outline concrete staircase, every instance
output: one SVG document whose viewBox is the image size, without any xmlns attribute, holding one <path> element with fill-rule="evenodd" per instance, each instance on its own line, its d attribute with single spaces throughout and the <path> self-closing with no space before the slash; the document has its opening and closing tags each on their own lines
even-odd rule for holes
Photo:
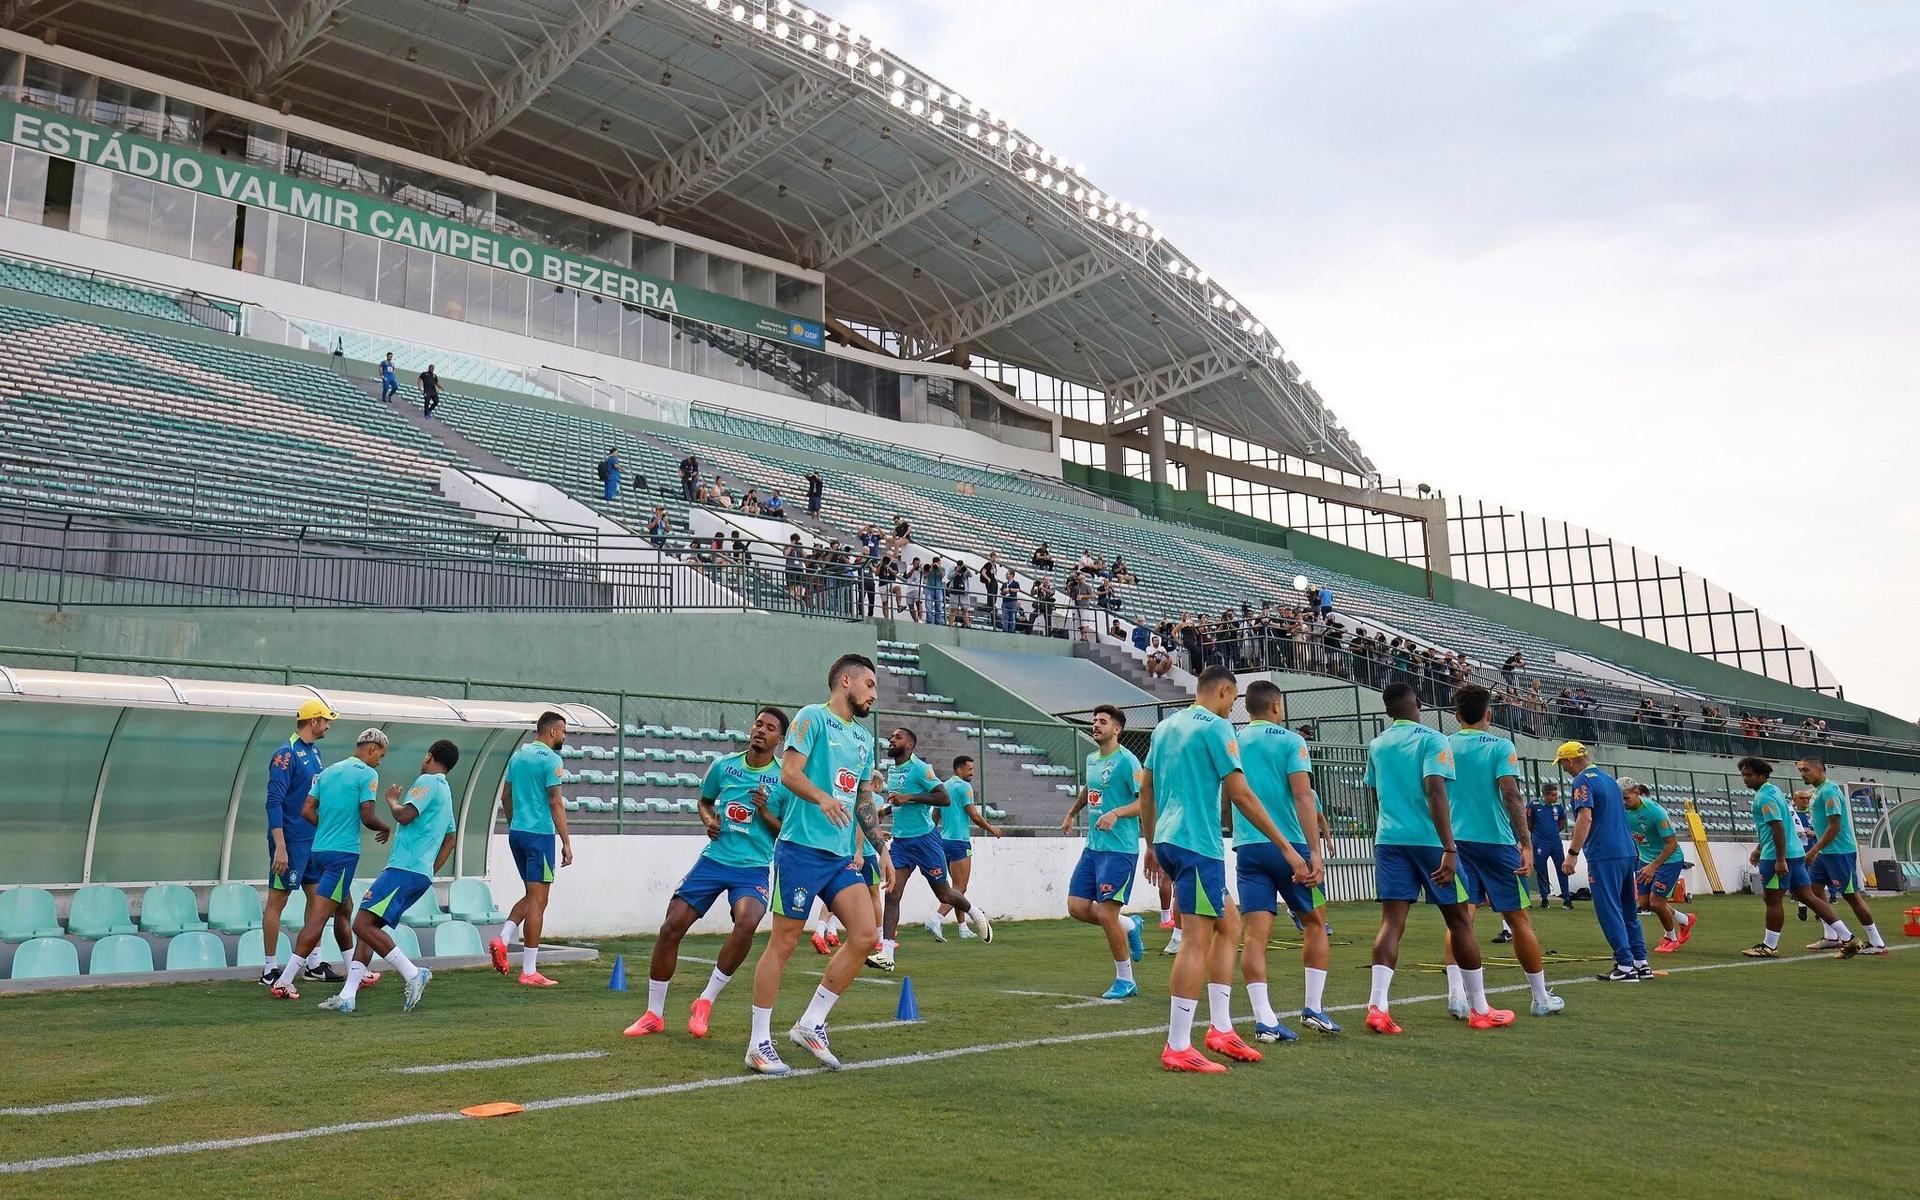
<svg viewBox="0 0 1920 1200">
<path fill-rule="evenodd" d="M 1074 644 L 1074 655 L 1094 661 L 1105 669 L 1158 699 L 1171 703 L 1191 702 L 1192 694 L 1189 689 L 1173 682 L 1170 677 L 1155 677 L 1148 673 L 1143 663 L 1110 642 L 1090 643 L 1078 640 Z"/>
</svg>

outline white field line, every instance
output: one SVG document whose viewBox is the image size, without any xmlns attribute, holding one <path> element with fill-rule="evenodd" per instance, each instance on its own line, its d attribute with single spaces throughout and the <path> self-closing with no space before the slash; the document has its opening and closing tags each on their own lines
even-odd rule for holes
<svg viewBox="0 0 1920 1200">
<path fill-rule="evenodd" d="M 900 986 L 897 980 L 868 977 L 864 975 L 856 975 L 851 982 L 894 987 Z M 715 959 L 686 955 L 680 955 L 680 961 L 693 962 L 709 965 L 718 965 Z M 824 971 L 805 969 L 798 972 L 815 978 L 824 978 Z"/>
<path fill-rule="evenodd" d="M 35 1106 L 5 1107 L 0 1109 L 0 1117 L 26 1117 L 95 1111 L 119 1108 L 143 1106 L 153 1103 L 161 1097 L 151 1096 L 131 1096 L 57 1103 Z"/>
<path fill-rule="evenodd" d="M 455 1062 L 391 1068 L 392 1073 L 425 1075 L 467 1071 L 475 1071 L 555 1062 L 596 1059 L 609 1056 L 607 1050 L 583 1051 Z"/>
<path fill-rule="evenodd" d="M 1071 1010 L 1125 1004 L 1124 1000 L 1109 1000 L 1102 997 L 1085 997 L 1077 994 L 1053 992 L 1004 989 L 1002 994 L 1031 997 L 1060 998 L 1074 1002 L 1055 1005 L 1051 1007 L 1061 1010 Z"/>
<path fill-rule="evenodd" d="M 237 1149 L 339 1135 L 464 1120 L 457 1112 L 424 1112 L 377 1120 L 343 1123 L 240 1137 L 126 1148 L 0 1163 L 0 1174 L 24 1174 L 64 1168 Z M 1164 1023 L 1138 1028 L 1080 1033 L 974 1045 L 845 1063 L 842 1071 L 860 1071 L 928 1063 L 975 1055 L 1161 1034 L 1165 1029 Z M 627 1090 L 559 1097 L 525 1103 L 528 1112 L 593 1105 L 766 1082 L 773 1078 L 749 1073 Z M 1766 959 L 1746 960 L 1670 968 L 1668 974 L 1832 959 L 1831 952 Z M 1399 1006 L 1445 1000 L 1444 993 L 1400 998 Z M 1554 988 L 1597 981 L 1592 974 L 1551 983 Z M 827 1073 L 825 1068 L 800 1068 L 786 1078 L 807 1077 Z M 1528 990 L 1524 983 L 1486 989 L 1489 994 Z M 1329 1006 L 1328 1012 L 1364 1009 L 1364 1004 Z M 1894 952 L 1920 948 L 1918 943 L 1890 947 Z M 1617 986 L 1659 986 L 1655 983 Z"/>
</svg>

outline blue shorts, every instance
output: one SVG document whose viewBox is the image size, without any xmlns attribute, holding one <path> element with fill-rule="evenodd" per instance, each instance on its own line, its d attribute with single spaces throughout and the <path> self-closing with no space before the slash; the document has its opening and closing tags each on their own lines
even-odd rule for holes
<svg viewBox="0 0 1920 1200">
<path fill-rule="evenodd" d="M 885 882 L 884 873 L 881 868 L 879 855 L 869 846 L 862 858 L 859 872 L 862 883 L 868 887 L 882 887 Z"/>
<path fill-rule="evenodd" d="M 1762 860 L 1760 867 L 1763 890 L 1780 890 L 1783 886 L 1789 891 L 1804 887 L 1811 887 L 1811 877 L 1804 858 L 1790 859 L 1784 885 L 1775 872 L 1775 864 L 1773 860 Z"/>
<path fill-rule="evenodd" d="M 840 855 L 815 847 L 780 840 L 775 846 L 770 885 L 773 913 L 778 916 L 804 921 L 816 897 L 831 910 L 834 898 L 846 888 L 862 886 L 860 875 L 853 867 L 851 855 Z"/>
<path fill-rule="evenodd" d="M 309 870 L 316 874 L 315 898 L 331 900 L 337 904 L 350 904 L 350 894 L 359 857 L 357 853 L 315 851 L 308 856 Z"/>
<path fill-rule="evenodd" d="M 1456 873 L 1452 883 L 1443 888 L 1433 882 L 1430 874 L 1440 866 L 1442 851 L 1436 846 L 1383 844 L 1376 843 L 1375 850 L 1377 899 L 1381 901 L 1417 901 L 1423 899 L 1441 906 L 1467 903 L 1467 888 L 1456 863 Z"/>
<path fill-rule="evenodd" d="M 1078 859 L 1069 883 L 1069 896 L 1093 902 L 1127 904 L 1135 877 L 1138 857 L 1137 852 L 1131 853 L 1096 850 L 1086 847 Z"/>
<path fill-rule="evenodd" d="M 1674 858 L 1663 863 L 1657 868 L 1651 888 L 1637 884 L 1640 897 L 1656 896 L 1664 900 L 1671 895 L 1682 876 L 1688 864 L 1682 859 Z M 1644 870 L 1645 863 L 1636 869 L 1636 879 L 1638 870 Z"/>
<path fill-rule="evenodd" d="M 362 899 L 361 910 L 389 929 L 397 926 L 406 912 L 432 887 L 430 877 L 411 871 L 389 867 L 381 872 Z"/>
<path fill-rule="evenodd" d="M 1457 856 L 1457 873 L 1465 887 L 1469 903 L 1485 905 L 1500 913 L 1516 912 L 1532 903 L 1524 882 L 1515 873 L 1519 865 L 1519 852 L 1516 845 L 1509 843 L 1491 843 L 1460 840 L 1456 842 Z"/>
<path fill-rule="evenodd" d="M 942 842 L 947 862 L 952 864 L 971 858 L 971 840 L 943 839 Z"/>
<path fill-rule="evenodd" d="M 1274 843 L 1262 842 L 1235 847 L 1236 879 L 1240 906 L 1243 912 L 1276 913 L 1281 902 L 1296 913 L 1311 911 L 1325 904 L 1324 891 L 1318 886 L 1309 887 L 1296 882 L 1284 855 Z M 1311 847 L 1304 843 L 1291 843 L 1301 858 L 1311 859 Z"/>
<path fill-rule="evenodd" d="M 1837 889 L 1842 894 L 1854 894 L 1857 890 L 1857 852 L 1822 852 L 1817 858 L 1811 870 L 1811 880 L 1816 884 Z"/>
<path fill-rule="evenodd" d="M 552 884 L 553 879 L 553 866 L 556 835 L 510 829 L 508 836 L 510 854 L 523 882 Z"/>
<path fill-rule="evenodd" d="M 1156 858 L 1165 874 L 1173 880 L 1174 903 L 1180 913 L 1212 918 L 1220 917 L 1226 912 L 1225 864 L 1223 858 L 1210 857 L 1171 843 L 1161 843 L 1154 847 Z"/>
<path fill-rule="evenodd" d="M 688 904 L 701 916 L 705 915 L 722 892 L 727 893 L 729 912 L 743 899 L 754 899 L 764 908 L 768 902 L 769 869 L 765 867 L 748 867 L 723 864 L 703 854 L 676 887 L 674 895 Z"/>
<path fill-rule="evenodd" d="M 310 861 L 312 848 L 311 840 L 297 842 L 291 839 L 286 840 L 286 850 L 288 865 L 285 873 L 277 873 L 272 870 L 274 851 L 272 836 L 270 830 L 267 835 L 268 886 L 272 890 L 290 892 L 299 889 L 307 884 L 318 884 L 317 870 Z"/>
<path fill-rule="evenodd" d="M 896 875 L 918 869 L 930 883 L 945 882 L 947 858 L 944 844 L 937 832 L 904 838 L 896 837 L 890 844 L 891 859 Z"/>
</svg>

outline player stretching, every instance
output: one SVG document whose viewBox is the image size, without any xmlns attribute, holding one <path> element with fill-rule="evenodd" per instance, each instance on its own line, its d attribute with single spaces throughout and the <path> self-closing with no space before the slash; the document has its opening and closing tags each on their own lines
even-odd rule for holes
<svg viewBox="0 0 1920 1200">
<path fill-rule="evenodd" d="M 357 941 L 342 992 L 322 1003 L 319 1007 L 351 1015 L 355 1010 L 357 993 L 367 980 L 371 958 L 376 954 L 385 957 L 405 980 L 403 1011 L 415 1009 L 433 975 L 430 969 L 412 963 L 386 931 L 399 923 L 404 913 L 432 887 L 432 879 L 454 851 L 456 825 L 447 773 L 457 765 L 460 751 L 452 741 L 438 740 L 429 749 L 418 776 L 401 802 L 397 786 L 389 790 L 385 800 L 397 826 L 387 865 L 363 897 L 354 925 Z"/>
<path fill-rule="evenodd" d="M 1283 838 L 1271 840 L 1236 810 L 1232 818 L 1232 833 L 1238 894 L 1245 927 L 1240 969 L 1256 1020 L 1257 1042 L 1295 1042 L 1298 1036 L 1281 1022 L 1270 1003 L 1267 978 L 1267 948 L 1280 903 L 1284 902 L 1302 931 L 1306 994 L 1301 1021 L 1309 1028 L 1336 1035 L 1340 1028 L 1322 1009 L 1329 954 L 1324 921 L 1323 865 L 1308 749 L 1302 737 L 1278 724 L 1284 717 L 1282 692 L 1271 681 L 1259 680 L 1248 686 L 1245 709 L 1251 721 L 1241 734 L 1241 756 L 1246 782 Z"/>
<path fill-rule="evenodd" d="M 886 800 L 893 810 L 890 852 L 894 873 L 886 889 L 882 938 L 878 952 L 868 964 L 891 972 L 894 968 L 900 901 L 915 869 L 921 873 L 939 904 L 972 921 L 981 940 L 991 944 L 994 932 L 984 913 L 949 883 L 946 849 L 936 824 L 935 810 L 949 806 L 951 798 L 932 767 L 913 753 L 918 740 L 912 729 L 894 728 L 887 743 L 890 762 L 885 774 Z"/>
<path fill-rule="evenodd" d="M 975 764 L 972 756 L 960 755 L 952 761 L 953 774 L 941 784 L 949 794 L 949 803 L 940 813 L 940 831 L 947 860 L 948 875 L 952 888 L 965 895 L 969 889 L 972 864 L 971 840 L 974 828 L 995 838 L 1002 837 L 1001 831 L 986 820 L 982 804 L 977 803 L 972 782 L 975 774 Z M 943 923 L 952 910 L 950 905 L 943 905 L 926 924 L 934 940 L 944 942 Z M 956 920 L 961 940 L 971 940 L 976 937 L 971 925 Z"/>
<path fill-rule="evenodd" d="M 561 846 L 560 867 L 571 866 L 573 857 L 560 784 L 565 772 L 559 751 L 565 744 L 567 729 L 564 715 L 548 710 L 537 719 L 534 740 L 518 748 L 508 761 L 499 799 L 509 824 L 508 846 L 525 888 L 524 895 L 513 907 L 501 931 L 488 945 L 494 969 L 504 975 L 509 973 L 508 946 L 517 939 L 523 944 L 519 985 L 549 987 L 557 984 L 537 970 L 537 959 L 554 872 L 555 836 Z"/>
<path fill-rule="evenodd" d="M 781 1076 L 790 1072 L 771 1040 L 772 1013 L 785 965 L 797 945 L 807 913 L 818 896 L 839 919 L 846 934 L 801 1020 L 790 1029 L 789 1038 L 831 1069 L 840 1066 L 827 1040 L 827 1016 L 877 942 L 872 903 L 856 865 L 856 827 L 876 849 L 885 878 L 893 875 L 871 788 L 874 760 L 872 735 L 859 722 L 871 712 L 876 690 L 874 664 L 864 656 L 849 654 L 837 659 L 828 672 L 829 700 L 803 708 L 795 717 L 783 743 L 780 780 L 789 793 L 772 859 L 772 932 L 754 972 L 751 1032 L 745 1062 L 750 1071 Z"/>
<path fill-rule="evenodd" d="M 1648 795 L 1646 787 L 1625 775 L 1618 780 L 1627 812 L 1627 823 L 1638 851 L 1637 891 L 1640 902 L 1650 908 L 1662 925 L 1664 935 L 1652 952 L 1673 953 L 1690 938 L 1697 916 L 1676 910 L 1668 901 L 1688 864 L 1684 852 L 1680 850 L 1677 833 L 1665 809 Z"/>
<path fill-rule="evenodd" d="M 1423 897 L 1440 907 L 1472 1009 L 1469 1026 L 1482 1029 L 1512 1023 L 1512 1012 L 1490 1010 L 1485 1000 L 1482 955 L 1469 918 L 1466 885 L 1457 875 L 1458 851 L 1451 822 L 1447 783 L 1455 778 L 1454 756 L 1445 734 L 1419 723 L 1420 705 L 1414 687 L 1394 682 L 1381 693 L 1391 725 L 1370 743 L 1362 783 L 1377 796 L 1376 889 L 1383 916 L 1372 950 L 1372 983 L 1365 1026 L 1376 1033 L 1399 1034 L 1403 1030 L 1390 1015 L 1390 990 L 1410 904 Z"/>
<path fill-rule="evenodd" d="M 1803 782 L 1813 789 L 1810 810 L 1818 837 L 1807 852 L 1812 883 L 1843 895 L 1862 924 L 1868 945 L 1860 953 L 1885 957 L 1888 949 L 1856 882 L 1858 848 L 1847 798 L 1839 785 L 1828 777 L 1823 757 L 1809 755 L 1796 764 Z M 1829 931 L 1826 938 L 1808 948 L 1838 948 L 1843 940 Z"/>
<path fill-rule="evenodd" d="M 721 948 L 705 989 L 692 1005 L 686 1029 L 697 1039 L 708 1036 L 712 1005 L 750 951 L 755 932 L 767 908 L 770 866 L 785 798 L 775 753 L 786 733 L 789 721 L 783 710 L 771 706 L 760 708 L 749 731 L 748 750 L 713 761 L 703 780 L 698 813 L 710 842 L 676 888 L 654 946 L 649 975 L 647 1011 L 623 1031 L 628 1038 L 664 1032 L 664 1011 L 669 984 L 676 969 L 680 943 L 691 926 L 706 914 L 722 892 L 726 892 L 734 927 Z"/>
<path fill-rule="evenodd" d="M 1062 832 L 1070 832 L 1082 807 L 1090 813 L 1087 841 L 1069 882 L 1068 913 L 1075 920 L 1099 926 L 1104 932 L 1116 976 L 1102 998 L 1113 1001 L 1138 995 L 1133 966 L 1144 957 L 1141 916 L 1124 916 L 1139 856 L 1140 827 L 1138 799 L 1142 768 L 1138 758 L 1118 742 L 1126 722 L 1123 711 L 1105 703 L 1095 708 L 1091 730 L 1097 748 L 1085 758 L 1085 783 L 1062 823 Z"/>
<path fill-rule="evenodd" d="M 1758 958 L 1776 957 L 1784 919 L 1783 892 L 1789 892 L 1819 916 L 1829 936 L 1839 943 L 1839 958 L 1852 958 L 1865 946 L 1852 935 L 1834 908 L 1812 886 L 1803 851 L 1794 830 L 1786 796 L 1770 780 L 1772 765 L 1761 759 L 1747 756 L 1736 764 L 1746 786 L 1755 790 L 1752 810 L 1758 844 L 1750 856 L 1750 863 L 1760 868 L 1765 900 L 1765 933 L 1762 941 L 1742 951 L 1744 956 Z"/>
<path fill-rule="evenodd" d="M 1239 911 L 1226 893 L 1222 824 L 1228 802 L 1273 843 L 1285 840 L 1244 778 L 1232 725 L 1226 718 L 1237 697 L 1237 682 L 1231 670 L 1217 664 L 1204 669 L 1197 680 L 1195 705 L 1161 721 L 1153 731 L 1138 798 L 1142 834 L 1148 843 L 1145 861 L 1150 882 L 1170 874 L 1184 934 L 1170 977 L 1171 1007 L 1167 1043 L 1160 1060 L 1165 1070 L 1220 1073 L 1228 1068 L 1198 1052 L 1191 1044 L 1192 1024 L 1204 981 L 1211 1014 L 1205 1048 L 1243 1062 L 1260 1062 L 1262 1056 L 1232 1029 L 1231 986 L 1241 930 Z"/>
<path fill-rule="evenodd" d="M 358 736 L 353 755 L 320 772 L 303 804 L 302 817 L 317 829 L 308 865 L 317 880 L 302 929 L 293 943 L 293 954 L 269 993 L 275 999 L 298 1000 L 299 994 L 293 983 L 309 953 L 317 953 L 322 932 L 329 919 L 347 908 L 361 846 L 360 826 L 374 830 L 377 842 L 386 843 L 392 831 L 376 817 L 373 805 L 378 796 L 378 767 L 388 748 L 388 737 L 378 728 L 368 728 Z M 399 796 L 397 784 L 390 793 L 390 798 Z"/>
<path fill-rule="evenodd" d="M 296 714 L 296 733 L 283 745 L 277 747 L 270 762 L 266 799 L 269 869 L 262 933 L 266 957 L 259 983 L 271 987 L 279 977 L 278 948 L 283 910 L 293 890 L 303 890 L 310 909 L 319 875 L 308 867 L 315 833 L 313 824 L 301 815 L 313 781 L 323 766 L 316 742 L 325 737 L 336 713 L 318 699 L 303 703 Z M 338 982 L 340 977 L 322 959 L 316 946 L 303 974 L 304 981 Z M 352 940 L 344 909 L 335 919 L 336 941 L 344 947 Z"/>
<path fill-rule="evenodd" d="M 1638 916 L 1636 881 L 1638 855 L 1628 829 L 1621 789 L 1615 779 L 1593 765 L 1587 749 L 1581 742 L 1569 741 L 1558 746 L 1555 763 L 1570 776 L 1571 807 L 1575 814 L 1573 833 L 1565 855 L 1566 871 L 1573 873 L 1583 848 L 1591 844 L 1588 872 L 1594 915 L 1611 949 L 1615 965 L 1609 973 L 1597 977 L 1606 982 L 1636 982 L 1653 978 Z"/>
<path fill-rule="evenodd" d="M 1513 742 L 1491 731 L 1490 693 L 1485 687 L 1469 684 L 1456 688 L 1453 705 L 1460 729 L 1449 739 L 1456 775 L 1449 799 L 1459 867 L 1467 891 L 1469 924 L 1477 904 L 1485 903 L 1501 915 L 1532 993 L 1531 1014 L 1545 1017 L 1563 1011 L 1566 1002 L 1548 990 L 1540 947 L 1532 929 L 1526 881 L 1533 868 L 1526 809 L 1518 782 L 1522 772 Z M 1484 1019 L 1488 1011 L 1482 974 L 1479 1006 L 1471 1004 L 1471 986 L 1464 969 L 1455 965 L 1448 953 L 1449 1014 L 1481 1029 L 1503 1022 Z"/>
</svg>

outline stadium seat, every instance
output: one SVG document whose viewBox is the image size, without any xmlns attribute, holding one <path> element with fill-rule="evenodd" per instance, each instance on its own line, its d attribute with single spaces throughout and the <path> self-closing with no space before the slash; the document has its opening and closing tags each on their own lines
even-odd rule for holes
<svg viewBox="0 0 1920 1200">
<path fill-rule="evenodd" d="M 39 937 L 27 941 L 16 950 L 10 977 L 16 980 L 79 976 L 80 972 L 77 949 L 72 942 L 60 937 Z"/>
<path fill-rule="evenodd" d="M 413 961 L 423 957 L 418 936 L 412 928 L 403 924 L 391 928 L 387 931 L 392 938 L 398 951 Z"/>
<path fill-rule="evenodd" d="M 478 957 L 484 954 L 484 947 L 478 930 L 470 923 L 457 919 L 448 921 L 435 928 L 435 957 Z"/>
<path fill-rule="evenodd" d="M 259 893 L 252 885 L 234 882 L 217 885 L 209 895 L 207 921 L 212 930 L 230 933 L 240 933 L 261 927 L 263 919 L 263 904 Z"/>
<path fill-rule="evenodd" d="M 91 976 L 115 974 L 148 974 L 154 970 L 152 947 L 145 939 L 130 933 L 114 933 L 103 938 L 94 944 L 87 974 Z"/>
<path fill-rule="evenodd" d="M 78 890 L 74 895 L 69 914 L 68 931 L 71 936 L 93 939 L 105 938 L 110 935 L 133 934 L 135 929 L 130 916 L 127 899 L 120 889 L 107 885 L 89 885 Z"/>
<path fill-rule="evenodd" d="M 417 927 L 433 927 L 443 924 L 450 919 L 446 913 L 440 909 L 434 890 L 430 886 L 402 915 L 402 922 L 407 925 Z"/>
<path fill-rule="evenodd" d="M 172 937 L 167 946 L 165 969 L 169 971 L 218 969 L 227 967 L 225 944 L 215 933 L 202 930 L 182 932 Z"/>
<path fill-rule="evenodd" d="M 281 926 L 284 931 L 297 931 L 303 927 L 306 903 L 305 892 L 297 888 L 289 893 L 281 918 Z"/>
<path fill-rule="evenodd" d="M 262 967 L 265 962 L 263 929 L 255 928 L 242 933 L 237 944 L 234 965 L 238 967 Z M 288 933 L 282 932 L 279 936 L 275 955 L 276 961 L 284 961 L 291 952 L 291 941 Z"/>
<path fill-rule="evenodd" d="M 157 884 L 148 888 L 141 899 L 140 931 L 158 936 L 168 937 L 185 932 L 207 930 L 207 923 L 199 919 L 197 900 L 191 890 L 180 884 Z"/>
<path fill-rule="evenodd" d="M 504 921 L 505 915 L 496 908 L 486 880 L 474 878 L 461 878 L 454 881 L 450 887 L 448 910 L 451 916 L 477 924 L 492 924 Z"/>
<path fill-rule="evenodd" d="M 37 938 L 59 938 L 62 933 L 57 917 L 55 902 L 51 893 L 41 888 L 21 886 L 0 892 L 0 942 L 27 942 Z"/>
</svg>

